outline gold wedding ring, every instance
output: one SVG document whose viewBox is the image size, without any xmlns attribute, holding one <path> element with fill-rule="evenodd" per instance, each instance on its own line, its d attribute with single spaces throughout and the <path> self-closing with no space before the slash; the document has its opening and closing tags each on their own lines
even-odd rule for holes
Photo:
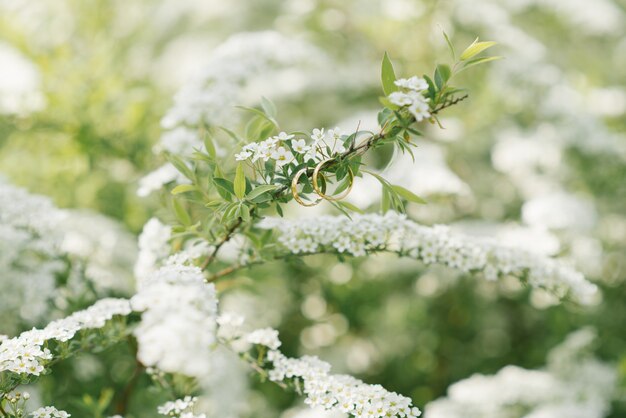
<svg viewBox="0 0 626 418">
<path fill-rule="evenodd" d="M 295 175 L 292 181 L 291 186 L 291 191 L 294 198 L 299 204 L 303 206 L 308 207 L 314 206 L 318 204 L 323 200 L 321 197 L 317 200 L 309 203 L 302 200 L 299 195 L 297 191 L 298 179 L 310 169 L 306 167 L 299 170 Z"/>
<path fill-rule="evenodd" d="M 350 184 L 342 193 L 336 196 L 329 196 L 323 193 L 320 189 L 318 185 L 318 177 L 320 173 L 320 169 L 327 163 L 333 161 L 333 159 L 326 159 L 317 164 L 314 170 L 312 180 L 312 184 L 314 189 L 321 198 L 331 201 L 337 201 L 342 199 L 346 197 L 350 192 L 353 186 L 354 182 L 354 174 L 351 168 L 348 166 L 348 172 Z"/>
</svg>

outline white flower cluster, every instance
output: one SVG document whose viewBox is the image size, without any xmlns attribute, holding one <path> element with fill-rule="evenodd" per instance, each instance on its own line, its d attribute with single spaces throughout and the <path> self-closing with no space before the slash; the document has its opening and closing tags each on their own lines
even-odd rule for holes
<svg viewBox="0 0 626 418">
<path fill-rule="evenodd" d="M 44 329 L 34 329 L 25 332 L 14 338 L 3 340 L 0 344 L 0 371 L 8 371 L 19 374 L 25 374 L 39 376 L 44 370 L 45 362 L 52 359 L 52 353 L 44 346 L 49 339 L 64 342 L 70 340 L 79 330 L 102 328 L 106 322 L 116 315 L 128 315 L 131 311 L 129 301 L 125 299 L 118 299 L 108 298 L 100 300 L 85 310 L 79 311 L 65 318 L 51 322 Z"/>
<path fill-rule="evenodd" d="M 138 344 L 138 358 L 144 365 L 154 367 L 169 373 L 179 373 L 193 377 L 200 377 L 210 371 L 210 353 L 215 342 L 217 303 L 214 284 L 206 284 L 201 270 L 197 267 L 171 263 L 162 267 L 147 278 L 138 292 L 131 300 L 133 310 L 143 312 L 141 322 L 134 331 Z"/>
<path fill-rule="evenodd" d="M 2 66 L 0 66 L 0 114 L 10 114 L 25 115 L 42 109 L 45 105 L 45 99 L 41 91 L 41 78 L 39 70 L 34 64 L 18 50 L 8 43 L 0 42 L 0 62 L 2 62 Z"/>
<path fill-rule="evenodd" d="M 203 123 L 210 125 L 223 125 L 233 118 L 233 110 L 236 104 L 246 103 L 242 96 L 246 86 L 261 75 L 268 75 L 293 66 L 315 63 L 321 53 L 311 45 L 302 41 L 286 37 L 272 30 L 263 32 L 241 33 L 234 35 L 213 51 L 210 59 L 201 75 L 182 87 L 174 97 L 174 104 L 161 121 L 161 125 L 166 129 L 161 138 L 161 143 L 155 149 L 160 150 L 167 150 L 181 155 L 188 154 L 195 148 L 202 148 L 202 142 L 196 130 Z M 175 181 L 179 184 L 188 182 L 171 164 L 166 164 L 140 179 L 138 196 L 146 196 L 166 184 Z M 289 157 L 277 150 L 278 161 L 283 161 Z"/>
<path fill-rule="evenodd" d="M 157 408 L 158 414 L 164 415 L 172 417 L 183 418 L 206 418 L 205 414 L 195 415 L 191 410 L 197 401 L 197 397 L 186 396 L 184 398 L 173 401 L 167 402 Z"/>
<path fill-rule="evenodd" d="M 243 86 L 254 78 L 282 68 L 312 62 L 319 53 L 314 47 L 302 41 L 287 37 L 272 31 L 240 33 L 230 38 L 212 52 L 211 57 L 200 77 L 186 85 L 174 96 L 174 105 L 162 120 L 163 127 L 167 129 L 186 125 L 195 126 L 202 122 L 209 124 L 222 124 L 232 111 L 234 104 L 241 103 L 240 96 Z"/>
<path fill-rule="evenodd" d="M 170 247 L 169 242 L 172 232 L 170 226 L 164 224 L 156 218 L 151 218 L 144 226 L 138 240 L 139 253 L 135 265 L 134 270 L 135 276 L 138 282 L 138 285 L 157 269 L 159 261 L 167 257 L 170 252 Z"/>
<path fill-rule="evenodd" d="M 237 161 L 249 161 L 253 163 L 258 161 L 265 162 L 271 159 L 275 161 L 278 168 L 290 163 L 299 163 L 306 162 L 311 160 L 317 162 L 323 157 L 328 158 L 338 154 L 342 154 L 346 152 L 341 132 L 339 128 L 331 129 L 327 131 L 323 128 L 319 129 L 315 128 L 311 133 L 310 137 L 311 141 L 307 143 L 306 139 L 295 139 L 295 135 L 289 134 L 282 132 L 277 135 L 260 142 L 256 142 L 245 145 L 239 153 L 234 156 Z"/>
<path fill-rule="evenodd" d="M 471 418 L 494 417 L 521 418 L 559 418 L 563 417 L 584 418 L 603 418 L 609 410 L 617 379 L 616 370 L 609 365 L 600 362 L 585 352 L 594 338 L 593 330 L 583 329 L 568 336 L 565 342 L 549 352 L 547 368 L 539 370 L 529 370 L 514 366 L 507 366 L 494 375 L 487 376 L 478 374 L 454 384 L 448 390 L 448 396 L 430 403 L 426 407 L 426 415 L 430 418 Z"/>
<path fill-rule="evenodd" d="M 262 345 L 270 349 L 267 355 L 267 360 L 272 363 L 272 368 L 269 372 L 270 381 L 280 382 L 286 379 L 295 379 L 301 381 L 303 385 L 303 391 L 307 397 L 305 403 L 311 407 L 316 407 L 320 406 L 329 411 L 348 413 L 357 418 L 382 418 L 399 417 L 414 418 L 421 415 L 419 409 L 413 406 L 410 399 L 393 392 L 389 392 L 379 385 L 370 385 L 347 375 L 336 375 L 330 374 L 331 365 L 313 356 L 305 356 L 299 359 L 287 357 L 275 349 L 280 345 L 277 331 L 268 329 L 254 331 L 243 338 L 247 341 Z"/>
<path fill-rule="evenodd" d="M 295 221 L 279 219 L 267 219 L 259 226 L 269 229 L 276 228 L 280 233 L 279 242 L 292 253 L 338 252 L 356 256 L 363 256 L 369 252 L 388 251 L 419 260 L 427 264 L 442 264 L 464 272 L 482 272 L 487 279 L 494 280 L 505 275 L 511 275 L 526 281 L 533 287 L 547 289 L 562 297 L 569 294 L 582 303 L 587 303 L 597 290 L 596 286 L 586 280 L 582 274 L 560 261 L 519 249 L 500 245 L 495 241 L 452 233 L 448 227 L 440 225 L 429 227 L 420 225 L 393 211 L 383 215 L 370 214 L 364 215 L 354 215 L 352 219 L 328 216 Z"/>
<path fill-rule="evenodd" d="M 143 177 L 139 181 L 139 186 L 137 190 L 137 195 L 141 197 L 147 196 L 153 192 L 162 188 L 166 184 L 174 181 L 178 184 L 183 184 L 191 182 L 170 163 L 166 163 Z"/>
<path fill-rule="evenodd" d="M 0 287 L 2 291 L 0 295 L 0 332 L 12 332 L 16 321 L 22 320 L 31 323 L 43 317 L 48 308 L 47 302 L 54 294 L 55 276 L 67 267 L 60 259 L 61 253 L 59 246 L 61 239 L 61 232 L 57 225 L 65 218 L 65 212 L 56 208 L 47 197 L 31 194 L 21 188 L 13 186 L 0 177 L 0 250 Z"/>
<path fill-rule="evenodd" d="M 406 107 L 413 116 L 417 122 L 419 122 L 430 117 L 429 98 L 424 97 L 423 92 L 428 89 L 428 84 L 424 79 L 414 76 L 408 79 L 399 79 L 394 82 L 396 86 L 401 90 L 390 93 L 388 97 L 389 101 L 393 104 L 400 107 Z"/>
<path fill-rule="evenodd" d="M 278 331 L 274 329 L 270 328 L 266 328 L 253 331 L 246 335 L 246 341 L 252 344 L 256 344 L 266 346 L 272 350 L 276 350 L 280 347 L 281 343 L 278 337 Z M 224 319 L 222 318 L 221 322 L 223 323 Z"/>
<path fill-rule="evenodd" d="M 72 415 L 62 410 L 59 410 L 54 407 L 50 406 L 46 406 L 37 409 L 30 414 L 35 418 L 67 418 Z"/>
</svg>

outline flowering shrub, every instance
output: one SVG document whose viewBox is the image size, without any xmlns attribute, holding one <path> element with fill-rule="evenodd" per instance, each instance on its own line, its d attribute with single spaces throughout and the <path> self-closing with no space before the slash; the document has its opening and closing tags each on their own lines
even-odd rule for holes
<svg viewBox="0 0 626 418">
<path fill-rule="evenodd" d="M 399 28 L 423 30 L 404 19 L 437 13 L 416 9 L 408 2 L 392 0 L 380 5 L 383 15 L 393 16 L 393 29 L 377 26 L 380 39 L 360 28 L 367 13 L 342 14 L 343 4 L 319 7 L 324 35 L 297 37 L 270 31 L 237 33 L 215 48 L 198 72 L 176 76 L 185 79 L 157 128 L 153 115 L 163 111 L 146 74 L 136 67 L 136 56 L 154 56 L 154 68 L 164 67 L 160 52 L 183 49 L 165 36 L 146 49 L 135 49 L 135 40 L 153 36 L 139 20 L 154 21 L 174 32 L 202 13 L 189 5 L 137 5 L 92 16 L 95 69 L 120 43 L 117 58 L 132 75 L 106 76 L 73 62 L 71 66 L 102 80 L 103 89 L 118 88 L 135 103 L 123 112 L 89 88 L 76 90 L 95 97 L 83 101 L 57 94 L 61 77 L 50 81 L 49 69 L 68 51 L 85 49 L 71 42 L 66 26 L 85 30 L 69 3 L 22 7 L 0 3 L 0 9 L 20 24 L 15 28 L 0 19 L 0 33 L 11 32 L 13 39 L 33 37 L 34 28 L 54 24 L 41 16 L 56 14 L 63 23 L 57 37 L 39 41 L 31 51 L 0 45 L 0 53 L 8 63 L 0 74 L 24 73 L 23 84 L 0 83 L 0 129 L 10 140 L 0 146 L 0 162 L 24 136 L 46 134 L 52 143 L 39 144 L 44 155 L 62 141 L 57 162 L 78 154 L 81 163 L 64 165 L 56 175 L 77 188 L 59 187 L 51 192 L 59 206 L 88 206 L 120 219 L 122 223 L 91 212 L 57 208 L 50 199 L 0 180 L 0 417 L 122 417 L 164 416 L 187 418 L 273 416 L 285 409 L 283 418 L 304 417 L 406 418 L 459 416 L 505 418 L 602 417 L 623 409 L 621 321 L 620 271 L 624 221 L 611 197 L 598 198 L 607 178 L 616 178 L 624 149 L 600 116 L 607 108 L 586 106 L 573 92 L 584 81 L 551 66 L 550 57 L 516 25 L 532 13 L 562 13 L 563 25 L 574 23 L 590 36 L 619 38 L 622 16 L 609 0 L 598 3 L 598 15 L 613 16 L 605 27 L 579 14 L 583 4 L 480 0 L 475 7 L 454 1 L 444 6 L 460 32 L 498 37 L 515 59 L 486 66 L 500 57 L 486 55 L 496 43 L 476 40 L 459 52 L 445 33 L 441 41 L 453 60 L 422 76 L 408 75 L 415 64 L 394 65 L 386 52 L 381 67 L 382 92 L 364 80 L 371 63 L 341 56 L 332 27 L 354 17 L 347 39 L 368 42 L 366 50 L 386 38 L 394 54 L 407 49 L 406 35 L 389 38 Z M 289 27 L 310 2 L 287 1 L 275 25 Z M 28 170 L 12 163 L 12 181 L 47 193 L 46 184 L 16 174 Z M 377 96 L 381 108 L 340 121 L 354 102 L 374 103 Z M 564 165 L 567 157 L 583 165 L 600 157 L 608 159 L 594 174 Z M 566 333 L 591 321 L 597 326 L 579 329 L 550 351 L 542 368 L 540 358 Z M 486 96 L 502 107 L 492 114 L 482 112 Z M 605 138 L 591 146 L 579 137 L 591 132 Z M 243 4 L 240 19 L 257 18 L 252 6 Z M 493 150 L 475 139 L 472 135 L 495 138 Z M 431 54 L 420 50 L 412 60 L 423 64 Z M 214 23 L 230 20 L 217 8 Z M 86 104 L 69 113 L 66 101 Z M 67 178 L 87 172 L 85 183 Z M 140 233 L 136 243 L 125 227 Z M 183 61 L 171 67 L 184 74 Z"/>
</svg>

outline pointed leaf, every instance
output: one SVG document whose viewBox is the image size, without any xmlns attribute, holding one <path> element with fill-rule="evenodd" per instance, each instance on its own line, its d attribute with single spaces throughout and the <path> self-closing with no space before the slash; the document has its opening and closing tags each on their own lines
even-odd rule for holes
<svg viewBox="0 0 626 418">
<path fill-rule="evenodd" d="M 246 184 L 246 180 L 245 175 L 243 170 L 243 166 L 240 162 L 237 166 L 236 171 L 235 177 L 233 185 L 234 193 L 238 199 L 242 199 L 245 195 Z"/>
<path fill-rule="evenodd" d="M 461 61 L 465 61 L 471 58 L 485 50 L 497 44 L 491 41 L 485 42 L 477 42 L 475 41 L 461 54 L 460 59 Z"/>
<path fill-rule="evenodd" d="M 382 86 L 384 94 L 388 96 L 391 93 L 398 90 L 398 87 L 394 83 L 396 79 L 395 73 L 391 62 L 387 53 L 385 51 L 382 62 L 381 75 Z"/>
<path fill-rule="evenodd" d="M 176 195 L 178 194 L 197 190 L 196 186 L 191 184 L 180 184 L 175 187 L 171 192 L 172 195 Z"/>
<path fill-rule="evenodd" d="M 392 189 L 401 197 L 408 201 L 421 204 L 426 204 L 427 202 L 423 199 L 407 189 L 403 187 L 396 185 L 391 185 Z"/>
</svg>

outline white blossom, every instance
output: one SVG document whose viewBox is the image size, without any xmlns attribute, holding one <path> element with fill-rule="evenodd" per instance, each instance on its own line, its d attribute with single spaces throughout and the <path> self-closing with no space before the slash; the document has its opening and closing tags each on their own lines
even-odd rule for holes
<svg viewBox="0 0 626 418">
<path fill-rule="evenodd" d="M 43 347 L 47 340 L 55 340 L 62 342 L 70 340 L 79 330 L 102 328 L 106 322 L 116 315 L 128 315 L 131 311 L 129 301 L 124 299 L 105 298 L 100 300 L 90 307 L 84 310 L 76 312 L 65 318 L 50 322 L 44 329 L 34 329 L 24 332 L 16 337 L 4 340 L 0 344 L 0 372 L 9 371 L 14 373 L 39 376 L 44 370 L 44 366 L 47 361 L 52 359 L 52 354 L 48 349 Z"/>
<path fill-rule="evenodd" d="M 487 279 L 494 279 L 507 275 L 515 276 L 534 287 L 547 289 L 562 297 L 568 294 L 583 303 L 589 302 L 596 292 L 596 286 L 586 280 L 583 275 L 563 262 L 517 248 L 504 246 L 493 240 L 452 233 L 447 226 L 439 225 L 429 227 L 420 225 L 393 211 L 383 215 L 353 215 L 352 219 L 341 217 L 322 216 L 317 218 L 293 221 L 281 219 L 266 219 L 260 227 L 277 229 L 280 234 L 278 241 L 289 251 L 294 253 L 337 252 L 358 256 L 377 251 L 389 251 L 420 260 L 427 264 L 438 263 L 466 272 L 484 272 Z"/>
<path fill-rule="evenodd" d="M 347 412 L 358 418 L 386 418 L 395 417 L 414 418 L 421 415 L 421 411 L 413 406 L 410 399 L 394 392 L 389 392 L 379 385 L 370 385 L 347 375 L 335 375 L 330 373 L 330 365 L 314 356 L 305 356 L 301 358 L 288 358 L 276 349 L 280 344 L 277 331 L 268 328 L 254 331 L 244 337 L 246 341 L 266 346 L 269 350 L 266 357 L 272 367 L 269 371 L 269 377 L 271 381 L 281 382 L 288 379 L 300 380 L 303 392 L 306 396 L 305 403 L 313 408 L 319 407 L 332 412 Z"/>
<path fill-rule="evenodd" d="M 38 408 L 38 409 L 29 414 L 35 418 L 67 418 L 72 415 L 64 411 L 56 409 L 55 407 L 49 406 Z"/>
<path fill-rule="evenodd" d="M 143 313 L 141 321 L 134 332 L 138 342 L 138 359 L 144 364 L 171 373 L 179 373 L 193 377 L 200 377 L 210 372 L 210 354 L 215 341 L 217 306 L 214 284 L 205 284 L 202 272 L 198 267 L 178 264 L 166 264 L 147 278 L 138 292 L 131 300 L 132 309 Z"/>
<path fill-rule="evenodd" d="M 0 42 L 0 61 L 2 64 L 0 67 L 0 114 L 14 114 L 23 116 L 39 110 L 43 109 L 45 105 L 45 99 L 41 91 L 41 76 L 39 70 L 32 61 L 26 57 L 18 50 L 8 43 Z"/>
<path fill-rule="evenodd" d="M 138 240 L 139 253 L 134 268 L 134 272 L 139 285 L 153 272 L 157 269 L 159 262 L 169 255 L 170 249 L 169 241 L 171 238 L 171 227 L 162 223 L 156 218 L 151 218 L 144 226 Z"/>
<path fill-rule="evenodd" d="M 430 418 L 471 418 L 494 417 L 527 418 L 558 418 L 565 417 L 603 418 L 608 411 L 617 380 L 617 375 L 614 368 L 597 360 L 586 352 L 596 335 L 589 329 L 582 329 L 569 335 L 564 342 L 549 353 L 547 367 L 539 370 L 530 370 L 510 365 L 503 368 L 494 375 L 483 375 L 477 374 L 456 383 L 449 387 L 447 396 L 430 403 L 426 406 L 426 415 Z"/>
<path fill-rule="evenodd" d="M 413 76 L 407 79 L 398 79 L 394 81 L 395 85 L 401 88 L 415 91 L 420 92 L 428 89 L 428 85 L 425 79 L 415 76 Z"/>
</svg>

